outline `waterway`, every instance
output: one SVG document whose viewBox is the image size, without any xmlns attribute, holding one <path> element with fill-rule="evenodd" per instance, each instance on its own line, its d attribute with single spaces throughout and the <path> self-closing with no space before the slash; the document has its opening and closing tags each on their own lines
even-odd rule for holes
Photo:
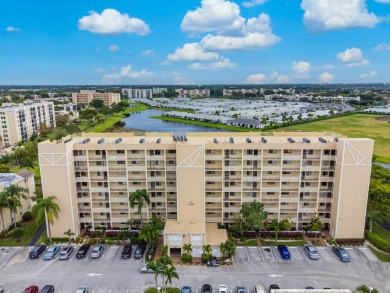
<svg viewBox="0 0 390 293">
<path fill-rule="evenodd" d="M 123 129 L 130 130 L 143 130 L 149 132 L 172 132 L 176 135 L 184 135 L 188 132 L 227 132 L 228 130 L 214 128 L 182 123 L 165 121 L 159 119 L 149 118 L 152 116 L 161 116 L 165 111 L 151 109 L 137 113 L 133 113 L 132 115 L 121 120 L 125 124 Z"/>
</svg>

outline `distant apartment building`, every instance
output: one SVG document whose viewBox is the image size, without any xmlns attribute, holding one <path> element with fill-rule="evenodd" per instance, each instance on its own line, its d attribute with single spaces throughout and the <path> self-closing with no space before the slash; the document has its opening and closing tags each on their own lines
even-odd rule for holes
<svg viewBox="0 0 390 293">
<path fill-rule="evenodd" d="M 27 190 L 24 194 L 26 195 L 27 199 L 21 199 L 21 206 L 16 214 L 16 221 L 22 220 L 22 216 L 24 212 L 30 211 L 33 204 L 32 197 L 35 196 L 35 186 L 34 173 L 30 172 L 26 170 L 22 170 L 17 173 L 0 173 L 0 192 L 11 185 L 16 185 L 23 188 Z M 1 217 L 0 220 L 0 232 L 3 231 L 3 226 L 6 230 L 11 225 L 13 217 L 12 218 L 8 209 L 5 208 L 2 210 L 4 223 L 1 223 Z"/>
<path fill-rule="evenodd" d="M 163 94 L 163 93 L 168 91 L 168 89 L 166 88 L 152 88 L 152 93 L 155 94 Z"/>
<path fill-rule="evenodd" d="M 79 113 L 77 108 L 77 104 L 70 103 L 68 104 L 60 104 L 55 106 L 57 110 L 55 112 L 55 116 L 68 115 L 69 115 L 71 121 L 78 118 L 79 117 Z"/>
<path fill-rule="evenodd" d="M 243 89 L 232 88 L 230 89 L 223 89 L 223 96 L 231 96 L 235 94 L 239 94 L 244 95 L 248 93 L 249 94 L 258 94 L 259 92 L 259 90 L 254 88 L 250 89 L 242 88 Z"/>
<path fill-rule="evenodd" d="M 365 218 L 374 141 L 363 138 L 348 138 L 325 132 L 306 133 L 298 132 L 276 132 L 264 136 L 259 132 L 244 133 L 208 132 L 204 133 L 189 133 L 184 137 L 172 136 L 172 133 L 147 133 L 143 136 L 136 136 L 132 133 L 84 133 L 79 136 L 68 137 L 61 141 L 45 141 L 38 145 L 41 176 L 44 197 L 55 195 L 61 210 L 59 218 L 52 227 L 53 236 L 61 236 L 69 227 L 77 236 L 82 228 L 102 226 L 109 228 L 126 227 L 127 220 L 139 220 L 138 208 L 130 208 L 128 196 L 138 189 L 146 189 L 150 197 L 150 204 L 141 208 L 142 218 L 146 221 L 155 215 L 165 220 L 164 242 L 173 253 L 184 244 L 193 244 L 194 251 L 205 244 L 212 244 L 216 250 L 226 237 L 226 232 L 217 228 L 217 223 L 232 224 L 239 217 L 242 204 L 257 201 L 263 203 L 269 221 L 289 218 L 294 229 L 307 228 L 313 218 L 319 217 L 330 234 L 336 238 L 364 238 Z"/>
<path fill-rule="evenodd" d="M 0 107 L 0 124 L 1 122 L 0 134 L 3 144 L 8 145 L 14 144 L 20 141 L 28 141 L 33 134 L 39 134 L 39 125 L 44 124 L 49 127 L 55 128 L 55 114 L 53 102 L 31 100 L 27 100 L 20 104 L 6 103 Z"/>
<path fill-rule="evenodd" d="M 97 90 L 80 90 L 80 93 L 72 93 L 72 102 L 76 104 L 81 104 L 79 103 L 87 104 L 91 103 L 94 99 L 102 100 L 103 101 L 105 106 L 110 106 L 115 103 L 117 104 L 121 101 L 120 94 L 118 93 L 100 93 L 95 91 Z"/>
<path fill-rule="evenodd" d="M 123 95 L 127 95 L 129 99 L 145 99 L 152 98 L 153 96 L 152 89 L 138 89 L 128 88 L 126 89 L 122 89 L 122 93 Z"/>
<path fill-rule="evenodd" d="M 293 88 L 279 88 L 275 89 L 265 88 L 261 88 L 260 91 L 261 94 L 264 94 L 265 92 L 270 90 L 274 92 L 275 93 L 281 92 L 285 92 L 291 95 L 294 95 L 295 93 L 295 89 Z"/>
<path fill-rule="evenodd" d="M 179 97 L 184 98 L 204 97 L 210 97 L 210 90 L 208 89 L 185 89 L 179 88 L 181 89 L 175 89 L 175 92 L 179 93 Z"/>
</svg>

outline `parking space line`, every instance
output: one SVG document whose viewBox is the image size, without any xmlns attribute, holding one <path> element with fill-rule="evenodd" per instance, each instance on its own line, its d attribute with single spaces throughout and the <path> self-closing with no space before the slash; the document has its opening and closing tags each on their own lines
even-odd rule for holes
<svg viewBox="0 0 390 293">
<path fill-rule="evenodd" d="M 329 254 L 338 262 L 339 262 L 339 259 L 336 258 L 332 250 L 330 249 L 326 249 Z"/>
<path fill-rule="evenodd" d="M 110 288 L 109 293 L 111 293 L 111 289 Z"/>
<path fill-rule="evenodd" d="M 301 248 L 298 248 L 299 251 L 303 256 L 306 261 L 309 262 L 309 261 L 306 256 L 303 250 L 303 248 L 299 247 Z"/>
<path fill-rule="evenodd" d="M 85 261 L 84 259 L 85 262 L 89 259 L 90 255 L 92 252 L 91 248 L 90 251 L 89 250 L 86 256 L 85 257 Z"/>
<path fill-rule="evenodd" d="M 121 254 L 121 250 L 119 246 L 118 250 L 117 257 L 116 255 L 115 261 L 117 261 L 120 254 Z M 131 256 L 130 255 L 130 257 L 131 257 Z"/>
<path fill-rule="evenodd" d="M 246 253 L 248 261 L 249 263 L 250 261 L 250 260 L 248 252 L 246 247 L 244 247 L 244 249 Z"/>
<path fill-rule="evenodd" d="M 76 257 L 77 253 L 76 249 L 74 249 L 72 253 L 73 254 L 70 260 L 70 262 Z"/>
<path fill-rule="evenodd" d="M 128 293 L 128 289 L 127 288 L 126 293 Z"/>
<path fill-rule="evenodd" d="M 262 254 L 261 250 L 262 249 L 258 247 L 258 251 L 261 257 L 263 262 L 265 261 L 265 260 Z"/>
<path fill-rule="evenodd" d="M 279 262 L 282 261 L 278 259 L 280 258 L 278 258 L 276 253 L 275 252 L 276 248 L 274 246 L 273 250 L 271 247 L 271 249 L 277 261 Z"/>
<path fill-rule="evenodd" d="M 101 262 L 106 254 L 105 255 L 106 249 L 107 248 L 104 248 L 101 255 L 100 256 L 99 262 L 100 261 Z"/>
<path fill-rule="evenodd" d="M 368 260 L 363 254 L 360 250 L 358 247 L 357 252 L 361 257 L 364 257 L 362 258 L 366 261 L 364 262 L 368 262 Z"/>
<path fill-rule="evenodd" d="M 293 258 L 291 252 L 290 255 L 290 260 L 293 261 Z M 292 249 L 296 249 L 296 247 L 290 247 L 289 249 L 291 250 Z"/>
</svg>

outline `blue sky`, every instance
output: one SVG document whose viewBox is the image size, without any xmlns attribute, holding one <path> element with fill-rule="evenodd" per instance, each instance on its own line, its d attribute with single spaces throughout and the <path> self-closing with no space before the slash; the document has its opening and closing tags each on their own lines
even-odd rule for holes
<svg viewBox="0 0 390 293">
<path fill-rule="evenodd" d="M 153 0 L 149 1 L 123 0 L 63 0 L 19 1 L 3 0 L 0 12 L 0 84 L 24 85 L 43 84 L 51 85 L 71 84 L 87 85 L 94 84 L 176 84 L 256 84 L 289 83 L 354 83 L 389 82 L 390 56 L 390 0 L 202 0 Z"/>
</svg>

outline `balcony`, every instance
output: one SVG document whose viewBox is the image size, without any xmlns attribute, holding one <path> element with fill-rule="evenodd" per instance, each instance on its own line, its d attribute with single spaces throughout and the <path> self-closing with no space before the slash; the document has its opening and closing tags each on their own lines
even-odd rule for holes
<svg viewBox="0 0 390 293">
<path fill-rule="evenodd" d="M 316 165 L 312 165 L 310 166 L 302 166 L 301 169 L 303 171 L 320 171 L 320 167 L 319 165 L 315 166 Z"/>
<path fill-rule="evenodd" d="M 95 213 L 110 213 L 110 208 L 104 207 L 99 207 L 97 208 L 92 208 L 92 212 Z"/>
<path fill-rule="evenodd" d="M 75 181 L 78 182 L 89 182 L 89 178 L 87 177 L 75 177 Z"/>
<path fill-rule="evenodd" d="M 300 178 L 297 176 L 293 177 L 295 176 L 290 176 L 288 177 L 282 177 L 281 181 L 284 182 L 300 182 Z"/>
<path fill-rule="evenodd" d="M 87 158 L 91 161 L 104 161 L 106 160 L 106 156 L 90 156 Z"/>
<path fill-rule="evenodd" d="M 163 161 L 165 160 L 165 156 L 163 155 L 147 155 L 146 158 L 148 161 Z"/>
<path fill-rule="evenodd" d="M 208 181 L 217 182 L 221 182 L 222 180 L 222 175 L 218 176 L 214 176 L 206 175 L 205 179 L 206 183 Z"/>
<path fill-rule="evenodd" d="M 283 156 L 283 160 L 299 161 L 302 159 L 301 155 L 294 155 L 284 154 Z"/>
<path fill-rule="evenodd" d="M 321 168 L 321 170 L 326 171 L 334 171 L 335 170 L 335 166 L 331 166 L 323 165 Z"/>
<path fill-rule="evenodd" d="M 224 187 L 224 191 L 227 192 L 241 192 L 241 187 L 233 186 L 227 186 L 229 187 Z"/>
<path fill-rule="evenodd" d="M 91 192 L 107 192 L 109 191 L 108 187 L 92 187 L 90 188 Z"/>
<path fill-rule="evenodd" d="M 124 161 L 128 158 L 124 155 L 120 156 L 118 154 L 117 156 L 113 155 L 108 155 L 107 158 L 110 161 Z"/>
<path fill-rule="evenodd" d="M 243 157 L 243 161 L 244 160 L 256 161 L 261 160 L 262 157 L 259 155 L 244 155 Z"/>
<path fill-rule="evenodd" d="M 317 213 L 317 208 L 309 207 L 304 207 L 300 206 L 299 209 L 299 213 Z"/>
<path fill-rule="evenodd" d="M 222 160 L 223 158 L 223 156 L 221 155 L 217 155 L 213 154 L 215 155 L 210 155 L 206 154 L 205 160 Z"/>
<path fill-rule="evenodd" d="M 281 166 L 279 165 L 263 165 L 262 171 L 266 172 L 269 171 L 279 171 L 281 170 Z"/>
<path fill-rule="evenodd" d="M 125 182 L 127 181 L 127 177 L 125 176 L 110 176 L 109 179 L 110 182 Z M 131 177 L 132 180 L 135 180 L 133 179 L 135 178 Z"/>
<path fill-rule="evenodd" d="M 265 206 L 264 209 L 266 212 L 271 213 L 277 213 L 279 212 L 279 208 L 271 207 L 269 207 Z"/>
<path fill-rule="evenodd" d="M 298 197 L 286 197 L 282 196 L 280 200 L 282 201 L 280 202 L 291 203 L 298 203 L 299 199 Z"/>
<path fill-rule="evenodd" d="M 312 192 L 317 193 L 318 191 L 318 187 L 312 187 L 304 186 L 306 187 L 301 187 L 300 190 L 302 192 Z"/>
<path fill-rule="evenodd" d="M 91 201 L 89 197 L 78 197 L 77 200 L 78 203 L 89 203 Z"/>
<path fill-rule="evenodd" d="M 234 165 L 230 166 L 224 166 L 224 170 L 227 171 L 240 171 L 242 170 L 242 166 L 240 165 Z"/>
<path fill-rule="evenodd" d="M 166 176 L 148 176 L 148 181 L 151 182 L 164 182 L 166 178 L 164 177 Z"/>
<path fill-rule="evenodd" d="M 280 187 L 262 187 L 262 192 L 278 192 L 280 191 Z"/>
<path fill-rule="evenodd" d="M 107 166 L 90 166 L 89 169 L 91 171 L 107 171 Z"/>
</svg>

